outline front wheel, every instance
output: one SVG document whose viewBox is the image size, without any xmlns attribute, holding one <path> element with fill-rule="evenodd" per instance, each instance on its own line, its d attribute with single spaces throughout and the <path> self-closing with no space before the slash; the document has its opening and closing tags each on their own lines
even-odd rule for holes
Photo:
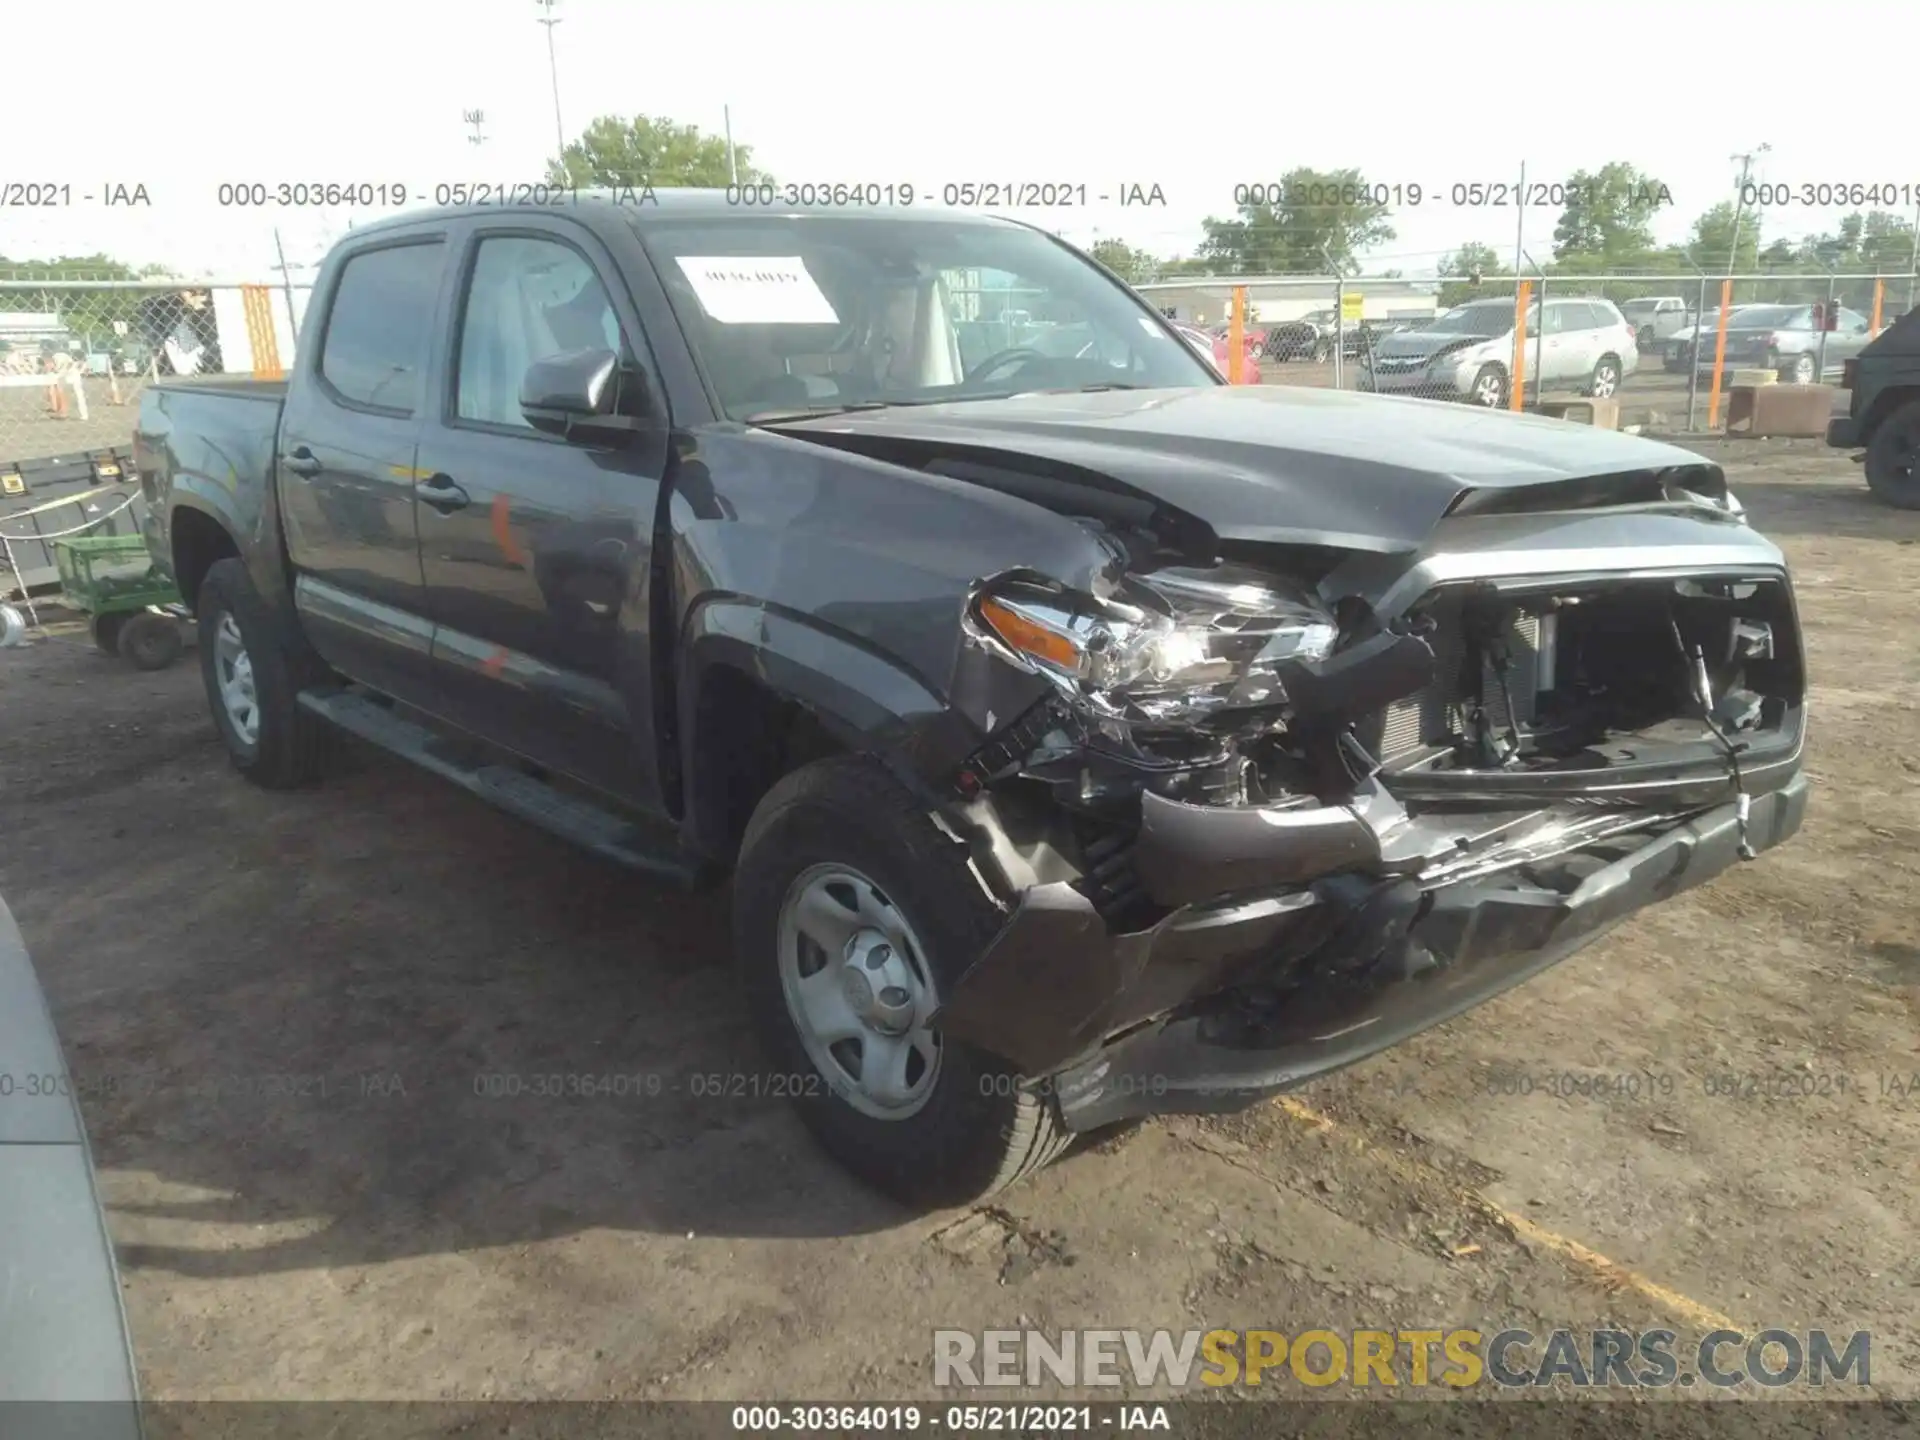
<svg viewBox="0 0 1920 1440">
<path fill-rule="evenodd" d="M 128 612 L 95 613 L 89 621 L 89 634 L 96 647 L 101 653 L 111 656 L 119 656 L 119 636 L 128 618 Z"/>
<path fill-rule="evenodd" d="M 212 565 L 201 583 L 196 604 L 202 674 L 215 723 L 235 769 L 254 783 L 273 789 L 293 788 L 318 778 L 324 766 L 329 735 L 324 722 L 297 705 L 299 664 L 293 640 L 259 595 L 241 561 L 229 558 Z"/>
<path fill-rule="evenodd" d="M 1038 1169 L 1063 1151 L 1069 1140 L 1052 1098 L 988 1054 L 944 1037 L 932 1020 L 943 999 L 1005 921 L 970 869 L 965 849 L 934 825 L 921 805 L 879 765 L 850 756 L 815 762 L 783 778 L 762 801 L 747 829 L 734 882 L 734 940 L 746 997 L 775 1075 L 822 1146 L 860 1179 L 913 1208 L 935 1208 L 978 1201 Z"/>
<path fill-rule="evenodd" d="M 1489 409 L 1504 408 L 1508 402 L 1508 383 L 1505 370 L 1497 364 L 1490 363 L 1482 366 L 1475 376 L 1469 391 L 1469 397 L 1472 403 Z"/>
<path fill-rule="evenodd" d="M 1794 359 L 1790 366 L 1783 372 L 1783 378 L 1789 383 L 1806 385 L 1814 383 L 1819 377 L 1819 370 L 1816 358 L 1813 354 L 1802 354 Z"/>
<path fill-rule="evenodd" d="M 1902 406 L 1884 419 L 1875 429 L 1865 456 L 1865 477 L 1872 494 L 1885 503 L 1904 509 L 1920 510 L 1920 399 Z"/>
</svg>

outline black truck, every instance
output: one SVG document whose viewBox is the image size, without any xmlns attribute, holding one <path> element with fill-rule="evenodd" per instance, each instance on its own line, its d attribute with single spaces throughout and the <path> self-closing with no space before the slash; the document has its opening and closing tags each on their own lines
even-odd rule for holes
<svg viewBox="0 0 1920 1440">
<path fill-rule="evenodd" d="M 1077 1133 L 1153 1112 L 1231 1110 L 1367 1056 L 1536 974 L 1628 916 L 1790 836 L 1805 809 L 1803 646 L 1788 569 L 1710 464 L 1680 448 L 1552 420 L 1306 388 L 1225 386 L 1162 316 L 1087 255 L 1030 225 L 923 209 L 746 211 L 709 192 L 652 192 L 649 202 L 434 211 L 356 229 L 327 259 L 287 383 L 161 382 L 144 394 L 134 446 L 153 550 L 195 610 L 212 716 L 238 770 L 271 788 L 312 781 L 341 730 L 371 741 L 616 861 L 693 884 L 731 871 L 737 962 L 771 1065 L 824 1145 L 867 1181 L 915 1205 L 973 1199 L 1047 1161 Z M 1032 318 L 1017 338 L 993 330 L 1011 292 Z"/>
<path fill-rule="evenodd" d="M 1850 393 L 1849 414 L 1830 420 L 1827 438 L 1829 446 L 1864 451 L 1859 457 L 1871 493 L 1885 503 L 1904 509 L 1920 509 L 1920 412 L 1920 310 L 1909 310 L 1845 364 L 1843 384 Z"/>
</svg>

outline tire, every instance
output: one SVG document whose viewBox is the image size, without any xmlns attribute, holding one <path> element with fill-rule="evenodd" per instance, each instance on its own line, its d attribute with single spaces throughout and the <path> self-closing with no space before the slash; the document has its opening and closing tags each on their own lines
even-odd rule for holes
<svg viewBox="0 0 1920 1440">
<path fill-rule="evenodd" d="M 1610 398 L 1618 393 L 1622 377 L 1619 361 L 1611 356 L 1603 356 L 1596 364 L 1587 384 L 1586 393 L 1590 398 Z"/>
<path fill-rule="evenodd" d="M 89 621 L 89 633 L 97 649 L 108 655 L 118 657 L 120 653 L 118 643 L 120 633 L 129 617 L 126 612 L 94 614 Z"/>
<path fill-rule="evenodd" d="M 761 801 L 747 828 L 734 881 L 733 924 L 741 984 L 774 1075 L 803 1077 L 788 1085 L 803 1120 L 824 1149 L 866 1184 L 917 1210 L 972 1203 L 1012 1184 L 1056 1158 L 1070 1141 L 1051 1096 L 1023 1088 L 1008 1065 L 984 1053 L 914 1025 L 952 986 L 1005 922 L 970 870 L 964 849 L 935 827 L 920 804 L 878 764 L 858 757 L 834 757 L 787 774 Z M 871 1056 L 902 1055 L 892 1096 L 857 1073 Z M 802 897 L 814 900 L 812 927 L 834 933 L 833 947 L 811 940 L 799 927 Z M 808 1020 L 805 981 L 827 977 L 813 1003 L 825 1012 L 821 1025 Z M 893 995 L 892 1032 L 869 1017 Z"/>
<path fill-rule="evenodd" d="M 1649 327 L 1644 327 L 1636 332 L 1636 347 L 1642 353 L 1649 353 L 1655 349 L 1657 338 L 1653 329 Z"/>
<path fill-rule="evenodd" d="M 1507 407 L 1509 401 L 1509 383 L 1506 371 L 1496 363 L 1489 363 L 1482 366 L 1475 376 L 1468 394 L 1469 402 L 1483 408 L 1496 409 Z"/>
<path fill-rule="evenodd" d="M 184 647 L 177 619 L 149 611 L 140 611 L 127 616 L 118 633 L 116 644 L 119 655 L 137 669 L 151 672 L 167 668 L 178 659 Z"/>
<path fill-rule="evenodd" d="M 201 667 L 213 719 L 235 768 L 250 781 L 269 789 L 290 789 L 312 782 L 323 772 L 332 736 L 323 722 L 297 705 L 301 666 L 296 644 L 260 597 L 240 560 L 227 558 L 212 565 L 202 582 L 197 597 Z M 224 688 L 230 684 L 243 694 L 250 688 L 253 700 L 251 730 L 228 706 Z M 238 679 L 242 661 L 251 687 Z"/>
<path fill-rule="evenodd" d="M 1865 475 L 1871 494 L 1885 503 L 1901 509 L 1920 510 L 1920 400 L 1912 400 L 1901 406 L 1883 419 L 1874 430 L 1867 448 L 1864 464 Z"/>
<path fill-rule="evenodd" d="M 1821 379 L 1817 358 L 1812 354 L 1803 354 L 1796 357 L 1791 364 L 1781 369 L 1779 373 L 1783 382 L 1799 384 L 1815 384 Z"/>
</svg>

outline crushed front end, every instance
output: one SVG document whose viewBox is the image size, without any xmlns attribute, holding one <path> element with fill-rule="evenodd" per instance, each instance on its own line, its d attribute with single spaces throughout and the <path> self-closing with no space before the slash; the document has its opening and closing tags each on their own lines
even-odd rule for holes
<svg viewBox="0 0 1920 1440">
<path fill-rule="evenodd" d="M 1214 566 L 1146 561 L 1121 541 L 1103 594 L 1067 593 L 1028 573 L 993 577 L 972 598 L 969 642 L 997 660 L 1050 678 L 1049 697 L 997 731 L 954 777 L 947 822 L 1008 919 L 950 996 L 940 1023 L 1050 1085 L 1076 1130 L 1151 1112 L 1229 1110 L 1354 1062 L 1486 1000 L 1582 947 L 1616 923 L 1792 836 L 1804 814 L 1805 661 L 1791 583 L 1780 552 L 1749 528 L 1722 484 L 1636 497 L 1593 492 L 1557 503 L 1459 505 L 1417 554 L 1298 549 L 1237 555 Z"/>
</svg>

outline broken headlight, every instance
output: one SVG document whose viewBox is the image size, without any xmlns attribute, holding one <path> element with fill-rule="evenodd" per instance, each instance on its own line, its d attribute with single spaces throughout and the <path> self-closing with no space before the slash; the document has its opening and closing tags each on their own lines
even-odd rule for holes
<svg viewBox="0 0 1920 1440">
<path fill-rule="evenodd" d="M 1033 578 L 1004 577 L 983 587 L 973 602 L 974 627 L 1012 661 L 1048 678 L 1069 700 L 1103 718 L 1158 725 L 1198 723 L 1219 712 L 1280 706 L 1287 698 L 1273 667 L 1282 660 L 1318 660 L 1331 653 L 1338 635 L 1335 618 L 1306 593 L 1268 575 L 1233 565 L 1200 570 L 1170 569 L 1124 579 L 1111 597 L 1099 598 Z"/>
</svg>

